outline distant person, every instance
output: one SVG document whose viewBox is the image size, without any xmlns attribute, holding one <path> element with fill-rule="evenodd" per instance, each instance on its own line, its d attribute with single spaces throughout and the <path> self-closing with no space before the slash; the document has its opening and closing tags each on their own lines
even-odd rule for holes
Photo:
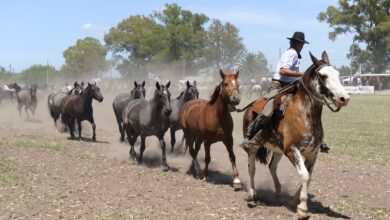
<svg viewBox="0 0 390 220">
<path fill-rule="evenodd" d="M 273 75 L 271 88 L 270 88 L 268 93 L 263 97 L 266 98 L 267 102 L 262 111 L 258 114 L 254 120 L 249 126 L 245 135 L 245 137 L 241 145 L 248 152 L 251 146 L 251 141 L 254 136 L 265 126 L 269 123 L 275 109 L 273 101 L 276 94 L 278 93 L 279 89 L 295 81 L 304 74 L 299 68 L 301 58 L 301 52 L 303 48 L 304 44 L 309 44 L 309 42 L 305 40 L 305 36 L 303 32 L 295 32 L 291 38 L 286 38 L 290 40 L 290 47 L 283 54 L 278 62 L 276 71 L 274 75 Z M 320 146 L 322 152 L 326 152 L 330 149 L 323 142 Z"/>
</svg>

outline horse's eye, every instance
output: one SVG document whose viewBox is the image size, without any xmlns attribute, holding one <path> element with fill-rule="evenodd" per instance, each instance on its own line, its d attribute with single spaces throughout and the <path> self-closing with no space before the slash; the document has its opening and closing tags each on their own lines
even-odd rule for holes
<svg viewBox="0 0 390 220">
<path fill-rule="evenodd" d="M 227 87 L 228 85 L 228 83 L 224 83 L 224 87 Z"/>
</svg>

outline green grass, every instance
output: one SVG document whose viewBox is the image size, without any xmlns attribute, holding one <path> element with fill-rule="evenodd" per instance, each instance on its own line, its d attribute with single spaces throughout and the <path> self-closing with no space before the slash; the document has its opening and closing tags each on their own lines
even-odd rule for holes
<svg viewBox="0 0 390 220">
<path fill-rule="evenodd" d="M 0 148 L 2 147 L 15 148 L 23 148 L 40 149 L 58 153 L 65 155 L 71 155 L 71 151 L 67 148 L 60 145 L 63 143 L 58 143 L 54 138 L 46 136 L 38 135 L 21 135 L 16 137 L 4 138 L 0 139 Z"/>
<path fill-rule="evenodd" d="M 331 148 L 332 154 L 342 154 L 351 156 L 357 159 L 372 162 L 390 167 L 390 96 L 371 96 L 355 95 L 351 97 L 349 105 L 337 113 L 332 113 L 325 106 L 323 113 L 323 122 L 325 137 L 325 141 Z"/>
<path fill-rule="evenodd" d="M 11 161 L 10 162 L 7 158 L 0 156 L 0 186 L 7 186 L 14 185 L 19 181 L 20 177 L 18 176 L 14 166 Z"/>
</svg>

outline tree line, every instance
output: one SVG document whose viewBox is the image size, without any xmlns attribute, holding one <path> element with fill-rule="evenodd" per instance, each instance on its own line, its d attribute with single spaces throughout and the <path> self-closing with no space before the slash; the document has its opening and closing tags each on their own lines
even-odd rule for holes
<svg viewBox="0 0 390 220">
<path fill-rule="evenodd" d="M 27 82 L 36 81 L 43 82 L 49 77 L 88 79 L 102 75 L 114 68 L 125 78 L 145 78 L 148 72 L 165 73 L 175 72 L 183 76 L 212 72 L 216 69 L 235 69 L 239 68 L 244 78 L 260 77 L 270 74 L 266 57 L 260 52 L 254 53 L 248 52 L 239 33 L 239 29 L 229 22 L 224 23 L 217 19 L 211 19 L 206 15 L 185 10 L 176 4 L 166 4 L 162 11 L 154 11 L 149 16 L 137 15 L 132 15 L 126 18 L 110 29 L 104 36 L 104 45 L 97 39 L 90 37 L 77 40 L 76 44 L 69 47 L 62 53 L 66 63 L 59 70 L 47 65 L 35 65 L 15 75 L 0 66 L 0 81 L 12 77 Z M 390 55 L 390 21 L 389 8 L 390 2 L 385 0 L 338 0 L 338 7 L 330 6 L 323 12 L 319 13 L 317 19 L 321 22 L 327 22 L 332 29 L 329 35 L 330 40 L 335 40 L 338 35 L 349 33 L 354 34 L 354 41 L 347 56 L 352 62 L 352 70 L 345 66 L 339 67 L 341 74 L 349 75 L 351 71 L 355 72 L 360 67 L 365 72 L 381 73 L 389 71 Z M 108 54 L 111 58 L 107 59 Z"/>
</svg>

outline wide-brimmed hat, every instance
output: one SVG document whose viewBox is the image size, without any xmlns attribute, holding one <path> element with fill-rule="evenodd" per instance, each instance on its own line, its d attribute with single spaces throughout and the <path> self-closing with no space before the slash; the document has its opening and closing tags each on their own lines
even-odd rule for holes
<svg viewBox="0 0 390 220">
<path fill-rule="evenodd" d="M 286 38 L 290 40 L 294 40 L 304 43 L 309 44 L 309 42 L 305 40 L 305 36 L 303 32 L 295 32 L 291 38 Z"/>
</svg>

